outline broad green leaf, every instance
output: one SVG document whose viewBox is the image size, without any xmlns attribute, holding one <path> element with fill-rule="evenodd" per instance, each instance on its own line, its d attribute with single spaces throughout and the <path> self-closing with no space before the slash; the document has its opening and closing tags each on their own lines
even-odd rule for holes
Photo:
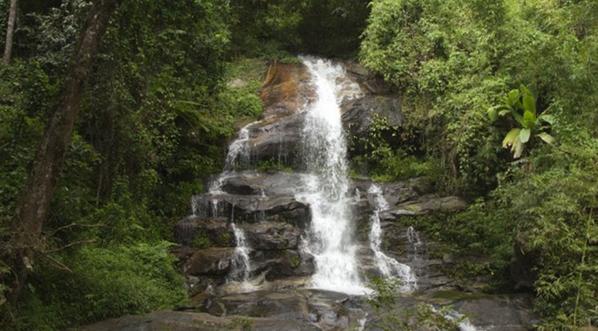
<svg viewBox="0 0 598 331">
<path fill-rule="evenodd" d="M 519 135 L 519 139 L 521 142 L 522 143 L 527 143 L 529 140 L 531 132 L 530 129 L 525 128 L 521 130 Z"/>
<path fill-rule="evenodd" d="M 513 157 L 515 158 L 519 158 L 522 154 L 524 147 L 524 145 L 518 138 L 513 144 L 511 148 L 511 152 L 513 153 Z"/>
<path fill-rule="evenodd" d="M 516 111 L 518 110 L 513 110 L 511 113 L 514 119 L 523 127 L 525 127 L 525 122 L 523 116 Z"/>
<path fill-rule="evenodd" d="M 500 111 L 499 110 L 498 116 L 501 117 L 502 117 L 510 113 L 512 111 L 508 109 L 504 109 Z"/>
<path fill-rule="evenodd" d="M 519 104 L 520 96 L 520 91 L 516 89 L 514 89 L 509 92 L 506 99 L 506 104 L 510 106 L 508 107 L 515 108 Z"/>
<path fill-rule="evenodd" d="M 536 102 L 535 98 L 531 92 L 527 87 L 523 86 L 520 87 L 520 88 L 522 92 L 523 106 L 524 111 L 527 112 L 531 112 L 535 117 L 536 111 Z"/>
<path fill-rule="evenodd" d="M 538 117 L 538 120 L 545 122 L 551 125 L 555 124 L 554 123 L 554 116 L 552 115 L 547 114 L 543 114 Z"/>
<path fill-rule="evenodd" d="M 531 112 L 526 110 L 524 113 L 523 120 L 523 124 L 522 126 L 529 129 L 533 129 L 534 127 L 536 122 L 536 118 L 535 114 Z"/>
<path fill-rule="evenodd" d="M 492 107 L 488 109 L 487 113 L 488 117 L 492 123 L 493 122 L 496 121 L 497 117 L 498 117 L 498 113 L 496 107 Z"/>
<path fill-rule="evenodd" d="M 554 137 L 553 138 L 550 134 L 543 132 L 536 135 L 545 142 L 549 144 L 553 144 L 556 141 Z"/>
<path fill-rule="evenodd" d="M 518 141 L 518 137 L 520 133 L 520 129 L 516 128 L 514 128 L 508 133 L 507 134 L 503 140 L 502 144 L 503 148 L 506 148 L 513 145 L 516 142 L 514 141 Z"/>
</svg>

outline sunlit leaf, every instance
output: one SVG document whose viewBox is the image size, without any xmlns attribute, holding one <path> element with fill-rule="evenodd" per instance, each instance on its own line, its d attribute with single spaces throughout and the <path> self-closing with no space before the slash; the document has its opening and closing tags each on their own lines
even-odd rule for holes
<svg viewBox="0 0 598 331">
<path fill-rule="evenodd" d="M 554 137 L 553 138 L 550 134 L 543 132 L 536 135 L 545 142 L 549 144 L 553 144 L 556 141 Z"/>
<path fill-rule="evenodd" d="M 525 86 L 521 86 L 520 88 L 522 92 L 523 106 L 524 111 L 527 112 L 531 112 L 535 117 L 536 111 L 536 102 L 535 98 L 529 89 Z"/>
<path fill-rule="evenodd" d="M 503 140 L 502 145 L 505 148 L 512 146 L 515 141 L 518 140 L 519 132 L 520 134 L 520 129 L 516 128 L 514 128 L 507 134 Z"/>
<path fill-rule="evenodd" d="M 519 139 L 521 142 L 522 143 L 527 143 L 529 140 L 531 133 L 530 129 L 529 129 L 526 128 L 521 130 L 519 135 Z"/>
</svg>

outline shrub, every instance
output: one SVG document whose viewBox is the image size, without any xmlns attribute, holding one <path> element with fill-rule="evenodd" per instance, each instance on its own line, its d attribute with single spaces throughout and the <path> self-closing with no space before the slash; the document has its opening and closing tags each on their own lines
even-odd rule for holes
<svg viewBox="0 0 598 331">
<path fill-rule="evenodd" d="M 128 314 L 137 314 L 164 308 L 170 308 L 184 301 L 186 296 L 182 278 L 173 266 L 173 258 L 169 253 L 170 243 L 159 242 L 154 244 L 137 244 L 129 246 L 87 247 L 73 254 L 54 257 L 70 267 L 72 272 L 56 269 L 56 264 L 46 264 L 32 275 L 32 280 L 16 313 L 17 319 L 9 328 L 17 330 L 50 330 L 63 329 L 67 327 Z"/>
</svg>

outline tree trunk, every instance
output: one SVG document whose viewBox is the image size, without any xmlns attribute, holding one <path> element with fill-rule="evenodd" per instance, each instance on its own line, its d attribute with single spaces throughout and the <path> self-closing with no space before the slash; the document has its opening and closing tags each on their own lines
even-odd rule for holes
<svg viewBox="0 0 598 331">
<path fill-rule="evenodd" d="M 30 174 L 18 205 L 14 227 L 14 238 L 13 244 L 16 276 L 12 292 L 14 298 L 18 297 L 33 263 L 34 254 L 42 242 L 42 226 L 47 217 L 49 208 L 56 186 L 57 180 L 64 162 L 66 152 L 71 140 L 73 128 L 79 112 L 83 83 L 87 78 L 98 49 L 98 45 L 106 29 L 110 17 L 120 0 L 94 0 L 87 22 L 81 33 L 79 41 L 64 84 L 60 104 L 50 119 L 34 160 Z"/>
<path fill-rule="evenodd" d="M 17 6 L 17 0 L 11 0 L 9 9 L 8 18 L 7 30 L 6 34 L 5 49 L 3 59 L 3 64 L 8 64 L 10 61 L 12 53 L 13 41 L 15 26 Z"/>
</svg>

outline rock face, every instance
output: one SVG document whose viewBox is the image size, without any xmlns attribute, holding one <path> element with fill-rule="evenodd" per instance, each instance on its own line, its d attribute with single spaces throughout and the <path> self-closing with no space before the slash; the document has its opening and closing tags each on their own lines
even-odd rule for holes
<svg viewBox="0 0 598 331">
<path fill-rule="evenodd" d="M 302 110 L 315 99 L 314 88 L 310 83 L 310 77 L 306 67 L 301 64 L 283 64 L 275 63 L 270 66 L 260 95 L 263 102 L 264 110 L 262 117 L 259 121 L 248 127 L 249 137 L 247 144 L 251 152 L 250 158 L 250 165 L 240 165 L 245 167 L 265 161 L 274 162 L 291 166 L 298 163 L 299 152 L 298 148 L 301 137 L 303 118 Z"/>
<path fill-rule="evenodd" d="M 342 104 L 342 118 L 344 126 L 351 136 L 362 136 L 367 134 L 372 124 L 378 119 L 385 119 L 388 126 L 393 127 L 398 127 L 403 123 L 404 119 L 402 112 L 399 98 L 395 97 L 366 95 L 361 98 L 349 101 Z"/>
<path fill-rule="evenodd" d="M 393 209 L 386 213 L 386 218 L 398 217 L 402 215 L 423 215 L 433 213 L 452 213 L 464 210 L 467 206 L 467 204 L 462 198 L 455 196 L 440 197 L 434 194 L 430 194 L 421 197 L 414 201 L 410 201 L 397 205 L 395 209 Z"/>
<path fill-rule="evenodd" d="M 212 275 L 215 276 L 225 276 L 230 270 L 231 262 L 234 252 L 234 248 L 208 248 L 206 249 L 202 249 L 195 251 L 187 262 L 184 268 L 185 273 L 189 275 L 196 276 Z"/>
</svg>

